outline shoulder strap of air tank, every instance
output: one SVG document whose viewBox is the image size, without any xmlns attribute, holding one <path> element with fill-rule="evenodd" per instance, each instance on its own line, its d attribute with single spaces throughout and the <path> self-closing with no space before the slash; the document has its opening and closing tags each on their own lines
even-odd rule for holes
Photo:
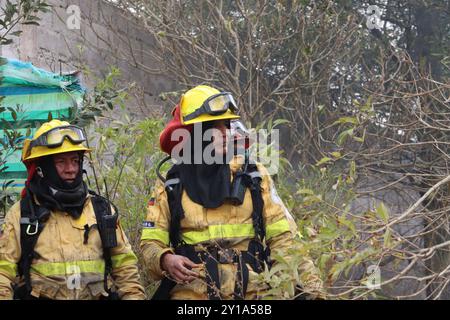
<svg viewBox="0 0 450 320">
<path fill-rule="evenodd" d="M 104 289 L 110 295 L 109 300 L 116 300 L 113 298 L 116 294 L 108 287 L 108 276 L 112 274 L 113 265 L 112 264 L 112 260 L 111 249 L 117 246 L 117 240 L 116 231 L 118 219 L 118 209 L 114 204 L 104 197 L 99 195 L 93 191 L 88 191 L 92 195 L 91 199 L 94 212 L 96 218 L 98 231 L 99 231 L 102 244 L 103 256 L 105 264 L 104 281 Z M 111 206 L 114 206 L 115 213 L 111 212 Z"/>
<path fill-rule="evenodd" d="M 182 196 L 183 188 L 176 165 L 172 167 L 167 174 L 167 178 L 165 184 L 165 188 L 168 199 L 168 203 L 170 212 L 169 239 L 172 247 L 175 248 L 182 244 L 181 235 L 181 221 L 184 217 L 184 210 L 182 206 Z"/>
<path fill-rule="evenodd" d="M 263 211 L 264 203 L 262 195 L 261 184 L 262 178 L 260 172 L 255 164 L 249 164 L 245 173 L 247 177 L 247 185 L 250 190 L 252 200 L 253 208 L 252 217 L 252 221 L 255 233 L 261 242 L 265 239 L 265 232 L 263 216 Z"/>
<path fill-rule="evenodd" d="M 20 233 L 21 255 L 18 265 L 18 275 L 24 278 L 26 294 L 30 294 L 32 289 L 31 282 L 30 271 L 32 262 L 36 255 L 34 249 L 41 233 L 45 225 L 45 220 L 51 212 L 47 209 L 36 205 L 33 199 L 33 196 L 28 188 L 27 188 L 25 197 L 20 200 L 20 211 L 21 215 L 20 222 Z"/>
</svg>

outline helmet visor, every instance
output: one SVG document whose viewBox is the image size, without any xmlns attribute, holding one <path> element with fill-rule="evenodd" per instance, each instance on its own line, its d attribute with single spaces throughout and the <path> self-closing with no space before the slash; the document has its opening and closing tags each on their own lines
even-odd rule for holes
<svg viewBox="0 0 450 320">
<path fill-rule="evenodd" d="M 221 113 L 226 111 L 226 110 L 230 109 L 235 112 L 237 109 L 236 103 L 233 97 L 230 93 L 226 92 L 224 92 L 212 97 L 206 101 L 207 107 L 211 113 Z"/>
<path fill-rule="evenodd" d="M 222 92 L 213 96 L 212 96 L 205 101 L 201 107 L 194 111 L 194 112 L 183 117 L 183 120 L 186 121 L 191 120 L 203 114 L 217 115 L 224 113 L 229 109 L 234 113 L 237 113 L 238 110 L 236 102 L 233 97 L 231 93 L 227 92 Z"/>
<path fill-rule="evenodd" d="M 55 128 L 43 134 L 39 137 L 31 142 L 31 147 L 40 146 L 44 146 L 50 148 L 58 147 L 62 145 L 66 137 L 74 144 L 79 144 L 86 141 L 86 136 L 83 129 L 77 126 L 69 125 L 71 126 L 59 127 Z"/>
</svg>

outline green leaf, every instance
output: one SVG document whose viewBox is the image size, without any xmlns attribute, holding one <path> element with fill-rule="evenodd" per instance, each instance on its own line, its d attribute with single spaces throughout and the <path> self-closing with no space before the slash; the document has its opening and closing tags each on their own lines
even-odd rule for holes
<svg viewBox="0 0 450 320">
<path fill-rule="evenodd" d="M 343 145 L 348 136 L 353 136 L 353 133 L 354 129 L 352 128 L 350 129 L 348 129 L 340 133 L 336 141 L 337 144 L 339 145 Z"/>
<path fill-rule="evenodd" d="M 304 188 L 299 190 L 298 189 L 297 194 L 301 194 L 314 195 L 314 191 L 310 189 L 304 189 Z"/>
<path fill-rule="evenodd" d="M 11 39 L 1 38 L 0 41 L 0 45 L 8 45 L 12 43 L 14 41 Z"/>
<path fill-rule="evenodd" d="M 344 260 L 344 261 L 337 263 L 334 265 L 332 267 L 330 271 L 332 280 L 336 280 L 349 263 L 349 261 L 348 260 Z"/>
<path fill-rule="evenodd" d="M 290 298 L 294 297 L 295 293 L 295 289 L 294 282 L 293 283 L 292 281 L 287 283 L 289 296 Z"/>
<path fill-rule="evenodd" d="M 278 126 L 283 124 L 290 123 L 290 121 L 286 119 L 276 119 L 273 123 L 273 127 L 271 128 L 274 128 Z"/>
<path fill-rule="evenodd" d="M 355 117 L 341 117 L 332 124 L 332 126 L 336 125 L 337 124 L 346 124 L 344 123 L 358 124 L 358 119 Z"/>
<path fill-rule="evenodd" d="M 332 159 L 328 157 L 325 157 L 323 158 L 314 165 L 319 166 L 321 165 L 329 162 L 333 160 Z"/>
<path fill-rule="evenodd" d="M 14 121 L 17 121 L 17 114 L 15 110 L 12 110 L 11 113 L 11 115 Z"/>
<path fill-rule="evenodd" d="M 376 210 L 377 215 L 386 223 L 389 221 L 389 213 L 388 209 L 382 201 L 377 207 Z"/>
<path fill-rule="evenodd" d="M 349 228 L 354 235 L 356 235 L 356 228 L 353 222 L 345 218 L 345 216 L 339 216 L 338 219 L 339 223 L 340 223 L 345 226 Z"/>
<path fill-rule="evenodd" d="M 36 21 L 26 21 L 21 24 L 26 25 L 34 25 L 39 26 L 40 24 Z"/>
<path fill-rule="evenodd" d="M 228 19 L 229 20 L 226 20 L 224 24 L 225 24 L 225 27 L 228 33 L 229 32 L 231 33 L 233 31 L 232 28 L 232 21 Z"/>
<path fill-rule="evenodd" d="M 372 109 L 372 96 L 369 96 L 369 97 L 365 104 L 362 106 L 361 110 L 367 112 L 371 111 Z"/>
<path fill-rule="evenodd" d="M 306 205 L 311 205 L 311 204 L 320 202 L 324 199 L 322 199 L 322 195 L 310 195 L 312 196 L 307 196 L 303 199 L 303 203 Z"/>
<path fill-rule="evenodd" d="M 331 255 L 329 254 L 322 254 L 320 258 L 319 259 L 319 264 L 318 264 L 320 269 L 325 269 L 327 262 L 331 259 Z"/>
<path fill-rule="evenodd" d="M 335 158 L 337 159 L 342 157 L 341 153 L 339 152 L 332 152 L 331 155 Z"/>
<path fill-rule="evenodd" d="M 273 122 L 273 118 L 270 118 L 268 121 L 267 125 L 267 129 L 270 130 L 273 128 L 273 124 L 272 126 Z"/>
<path fill-rule="evenodd" d="M 7 182 L 1 187 L 5 190 L 6 189 L 8 189 L 6 188 L 14 182 L 14 180 L 11 180 Z M 5 168 L 7 168 L 6 166 Z"/>
<path fill-rule="evenodd" d="M 389 228 L 388 227 L 384 235 L 384 247 L 390 247 L 390 246 L 392 242 L 392 236 L 391 232 Z"/>
<path fill-rule="evenodd" d="M 354 160 L 352 161 L 351 162 L 350 169 L 350 173 L 349 173 L 352 178 L 355 178 L 356 172 L 356 164 Z"/>
<path fill-rule="evenodd" d="M 365 129 L 362 137 L 353 136 L 353 139 L 358 142 L 362 142 L 360 143 L 364 142 L 365 138 Z"/>
</svg>

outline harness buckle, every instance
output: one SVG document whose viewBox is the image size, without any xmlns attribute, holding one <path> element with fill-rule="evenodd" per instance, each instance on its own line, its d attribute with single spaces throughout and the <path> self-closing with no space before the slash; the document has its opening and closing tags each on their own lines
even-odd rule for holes
<svg viewBox="0 0 450 320">
<path fill-rule="evenodd" d="M 234 263 L 238 255 L 237 254 L 234 250 L 230 249 L 220 249 L 218 252 L 218 259 L 219 263 L 224 264 Z"/>
<path fill-rule="evenodd" d="M 37 220 L 35 223 L 31 224 L 29 224 L 26 230 L 26 234 L 32 236 L 37 234 L 38 232 L 39 223 Z M 34 226 L 34 230 L 32 233 L 30 230 L 32 226 Z"/>
<path fill-rule="evenodd" d="M 208 248 L 208 249 L 205 253 L 206 257 L 210 257 L 218 263 L 223 264 L 228 264 L 236 262 L 237 258 L 239 255 L 235 250 L 231 249 L 220 248 L 212 247 L 213 248 Z"/>
</svg>

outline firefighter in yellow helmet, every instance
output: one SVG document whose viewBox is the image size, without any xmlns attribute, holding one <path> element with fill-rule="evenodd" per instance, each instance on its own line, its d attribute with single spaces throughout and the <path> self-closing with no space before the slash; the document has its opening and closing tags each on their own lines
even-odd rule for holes
<svg viewBox="0 0 450 320">
<path fill-rule="evenodd" d="M 268 287 L 257 280 L 258 274 L 271 264 L 270 251 L 285 254 L 287 249 L 293 245 L 297 230 L 296 224 L 277 194 L 272 180 L 263 164 L 249 164 L 247 140 L 239 151 L 230 135 L 230 131 L 239 117 L 236 103 L 230 92 L 222 92 L 209 86 L 201 85 L 187 91 L 174 111 L 174 117 L 160 136 L 160 143 L 163 150 L 178 160 L 169 170 L 164 185 L 158 184 L 153 198 L 149 201 L 146 221 L 143 225 L 141 244 L 144 259 L 150 275 L 155 280 L 162 280 L 152 299 L 260 299 Z M 307 256 L 300 266 L 304 291 L 316 296 L 320 294 L 322 283 L 314 266 Z M 195 164 L 195 153 L 205 154 L 211 147 L 202 140 L 211 128 L 212 155 L 216 161 L 212 162 L 203 158 Z M 182 141 L 183 149 L 180 157 L 176 157 L 177 145 L 170 143 L 182 135 L 178 129 L 188 134 Z M 193 147 L 195 143 L 200 144 L 200 148 Z"/>
<path fill-rule="evenodd" d="M 143 287 L 140 283 L 136 257 L 118 221 L 118 213 L 113 204 L 104 198 L 89 192 L 82 178 L 84 153 L 91 151 L 84 145 L 86 137 L 83 129 L 64 121 L 52 120 L 42 125 L 31 140 L 25 140 L 21 158 L 28 170 L 28 178 L 21 199 L 7 213 L 3 230 L 0 236 L 0 299 L 137 299 L 145 299 Z"/>
</svg>

